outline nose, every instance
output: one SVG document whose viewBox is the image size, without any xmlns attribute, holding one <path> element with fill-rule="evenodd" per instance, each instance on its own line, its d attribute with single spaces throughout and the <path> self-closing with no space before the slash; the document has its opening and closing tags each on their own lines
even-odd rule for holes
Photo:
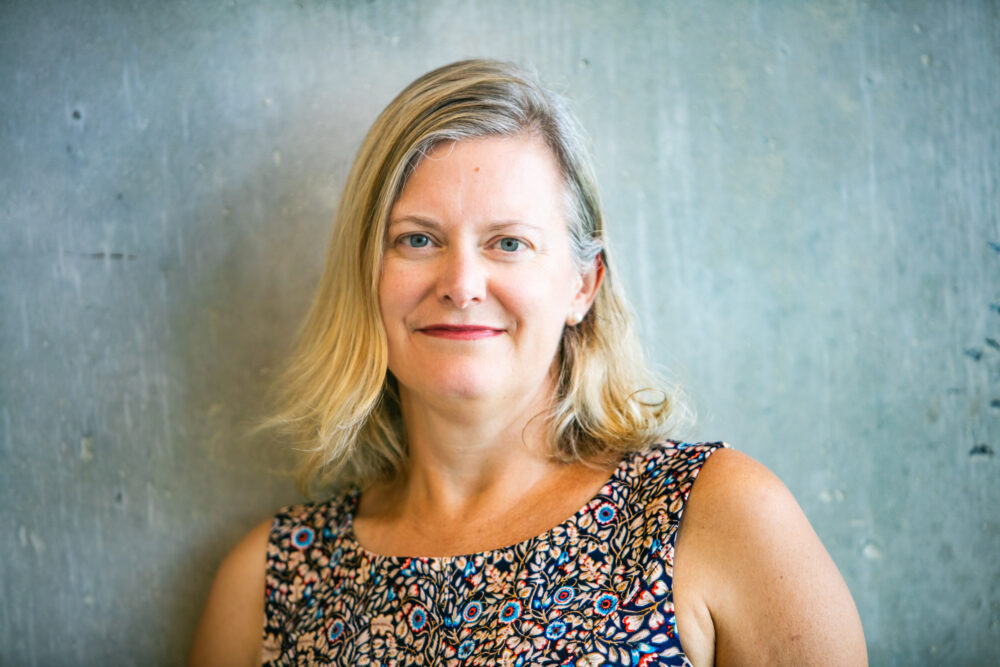
<svg viewBox="0 0 1000 667">
<path fill-rule="evenodd" d="M 439 299 L 461 310 L 483 301 L 486 295 L 487 273 L 482 260 L 474 250 L 452 246 L 441 259 L 442 265 L 438 280 L 437 293 Z"/>
</svg>

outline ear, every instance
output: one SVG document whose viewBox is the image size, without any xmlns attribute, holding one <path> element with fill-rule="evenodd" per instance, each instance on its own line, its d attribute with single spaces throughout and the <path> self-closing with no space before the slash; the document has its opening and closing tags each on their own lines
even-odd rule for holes
<svg viewBox="0 0 1000 667">
<path fill-rule="evenodd" d="M 568 315 L 568 322 L 572 325 L 578 324 L 590 309 L 604 276 L 605 267 L 599 252 L 595 257 L 589 270 L 579 275 L 580 285 L 570 304 L 570 311 Z"/>
</svg>

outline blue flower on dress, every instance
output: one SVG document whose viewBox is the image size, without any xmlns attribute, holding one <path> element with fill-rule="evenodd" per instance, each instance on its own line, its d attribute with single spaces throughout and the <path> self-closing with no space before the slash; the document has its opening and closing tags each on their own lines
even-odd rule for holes
<svg viewBox="0 0 1000 667">
<path fill-rule="evenodd" d="M 618 596 L 608 593 L 604 593 L 597 597 L 594 606 L 594 611 L 600 615 L 605 616 L 611 613 L 617 609 L 619 602 Z"/>
<path fill-rule="evenodd" d="M 597 509 L 595 515 L 598 522 L 602 524 L 607 524 L 615 519 L 617 512 L 616 508 L 611 503 L 603 502 Z"/>
<path fill-rule="evenodd" d="M 482 604 L 478 601 L 470 601 L 465 607 L 462 613 L 463 619 L 468 623 L 473 623 L 479 618 L 482 612 Z"/>
<path fill-rule="evenodd" d="M 556 604 L 563 605 L 570 603 L 575 597 L 575 592 L 570 586 L 564 586 L 557 589 L 554 594 L 553 597 Z"/>
<path fill-rule="evenodd" d="M 460 644 L 457 651 L 457 655 L 460 659 L 464 659 L 468 657 L 472 654 L 472 652 L 475 647 L 475 641 L 471 639 L 467 639 Z"/>
<path fill-rule="evenodd" d="M 499 621 L 502 623 L 510 623 L 517 619 L 521 615 L 522 609 L 520 602 L 513 600 L 507 600 L 501 607 L 499 615 Z"/>
<path fill-rule="evenodd" d="M 315 535 L 314 531 L 307 527 L 301 527 L 292 534 L 292 544 L 301 551 L 307 548 L 313 543 Z"/>
<path fill-rule="evenodd" d="M 634 647 L 630 649 L 630 655 L 632 663 L 638 665 L 646 664 L 644 661 L 644 657 L 655 651 L 645 651 L 641 648 L 649 645 L 642 644 L 638 649 Z"/>
<path fill-rule="evenodd" d="M 343 633 L 344 629 L 344 623 L 339 620 L 335 620 L 330 626 L 327 633 L 328 640 L 332 643 L 337 641 Z"/>
<path fill-rule="evenodd" d="M 418 632 L 425 627 L 427 620 L 427 612 L 421 607 L 417 606 L 410 612 L 408 620 L 410 626 L 414 632 Z"/>
<path fill-rule="evenodd" d="M 566 634 L 567 630 L 567 624 L 558 620 L 554 620 L 546 627 L 545 634 L 546 638 L 553 640 L 558 640 Z"/>
</svg>

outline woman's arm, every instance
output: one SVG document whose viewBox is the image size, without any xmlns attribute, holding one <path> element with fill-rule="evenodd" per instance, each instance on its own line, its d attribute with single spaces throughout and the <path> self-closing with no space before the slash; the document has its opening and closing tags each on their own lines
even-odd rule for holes
<svg viewBox="0 0 1000 667">
<path fill-rule="evenodd" d="M 266 555 L 267 543 L 272 522 L 268 520 L 260 524 L 244 537 L 227 556 L 219 568 L 196 632 L 189 659 L 190 667 L 238 666 L 259 665 L 264 617 L 264 598 Z"/>
<path fill-rule="evenodd" d="M 731 450 L 719 450 L 711 456 L 700 473 L 688 499 L 676 548 L 675 567 L 675 598 L 678 614 L 678 632 L 686 649 L 690 641 L 693 664 L 740 665 L 867 665 L 867 655 L 860 618 L 845 582 L 790 492 L 770 471 L 747 456 Z"/>
</svg>

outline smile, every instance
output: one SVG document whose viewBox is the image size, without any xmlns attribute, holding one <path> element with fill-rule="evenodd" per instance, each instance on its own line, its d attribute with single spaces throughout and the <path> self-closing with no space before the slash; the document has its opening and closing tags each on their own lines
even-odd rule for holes
<svg viewBox="0 0 1000 667">
<path fill-rule="evenodd" d="M 474 340 L 500 336 L 505 330 L 490 327 L 471 325 L 464 326 L 446 325 L 432 325 L 432 326 L 421 328 L 417 330 L 418 332 L 432 337 L 445 338 L 457 340 Z"/>
</svg>

